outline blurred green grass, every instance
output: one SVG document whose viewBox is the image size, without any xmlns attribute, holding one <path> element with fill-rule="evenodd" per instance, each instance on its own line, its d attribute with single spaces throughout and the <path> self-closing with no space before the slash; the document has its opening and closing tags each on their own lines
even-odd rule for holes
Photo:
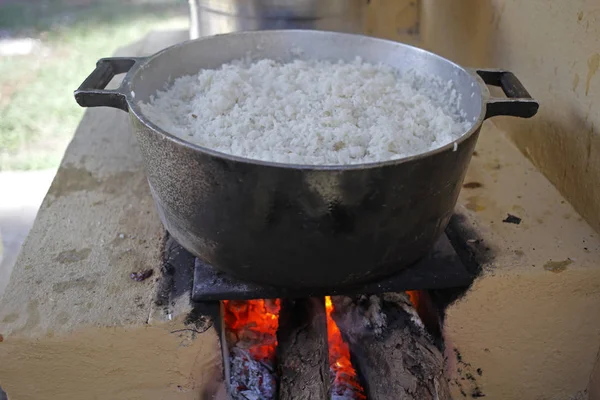
<svg viewBox="0 0 600 400">
<path fill-rule="evenodd" d="M 0 0 L 0 37 L 7 32 L 12 37 L 27 37 L 40 39 L 43 48 L 29 55 L 0 56 L 0 170 L 23 170 L 53 168 L 58 165 L 65 149 L 75 130 L 84 110 L 75 103 L 72 93 L 93 69 L 97 59 L 112 55 L 116 49 L 141 38 L 151 30 L 187 28 L 187 0 L 22 0 Z"/>
</svg>

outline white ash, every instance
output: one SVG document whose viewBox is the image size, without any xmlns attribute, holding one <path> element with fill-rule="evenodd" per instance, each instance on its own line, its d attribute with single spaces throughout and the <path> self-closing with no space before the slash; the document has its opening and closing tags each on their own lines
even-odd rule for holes
<svg viewBox="0 0 600 400">
<path fill-rule="evenodd" d="M 388 324 L 386 314 L 382 308 L 386 302 L 388 306 L 392 304 L 400 308 L 409 315 L 414 327 L 418 329 L 422 332 L 426 332 L 423 323 L 412 304 L 408 295 L 403 292 L 398 293 L 385 293 L 381 295 L 373 295 L 369 296 L 363 295 L 354 298 L 343 296 L 336 296 L 334 299 L 334 310 L 333 315 L 336 322 L 340 328 L 352 341 L 357 342 L 367 335 L 381 336 Z"/>
<path fill-rule="evenodd" d="M 151 97 L 148 103 L 139 102 L 142 112 L 149 120 L 167 132 L 206 148 L 250 159 L 308 165 L 336 165 L 357 164 L 398 159 L 435 149 L 453 142 L 469 129 L 473 122 L 466 122 L 464 113 L 460 113 L 460 97 L 455 90 L 451 81 L 446 82 L 435 76 L 427 76 L 411 71 L 401 74 L 390 66 L 369 64 L 358 58 L 352 62 L 302 61 L 297 59 L 286 64 L 267 59 L 254 62 L 239 60 L 226 64 L 215 70 L 200 70 L 197 75 L 178 77 L 171 86 Z"/>
<path fill-rule="evenodd" d="M 363 295 L 356 298 L 341 296 L 336 296 L 334 304 L 334 316 L 338 326 L 343 327 L 343 331 L 350 337 L 359 338 L 367 333 L 377 335 L 381 335 L 383 329 L 387 326 L 386 315 L 381 309 L 381 298 L 376 295 L 367 296 Z"/>
<path fill-rule="evenodd" d="M 256 360 L 245 350 L 236 347 L 232 349 L 230 356 L 230 376 L 229 389 L 230 397 L 234 400 L 264 400 L 275 399 L 277 388 L 273 367 L 266 362 L 261 362 Z"/>
<path fill-rule="evenodd" d="M 419 328 L 423 332 L 425 332 L 425 327 L 421 319 L 412 303 L 408 294 L 404 292 L 388 292 L 390 293 L 385 293 L 381 296 L 385 302 L 393 303 L 397 305 L 411 317 L 411 320 L 415 327 Z"/>
<path fill-rule="evenodd" d="M 347 383 L 351 379 L 341 379 L 336 381 L 335 376 L 335 372 L 331 368 L 330 373 L 332 377 L 331 384 L 331 400 L 355 400 L 359 398 L 359 394 L 354 387 Z"/>
<path fill-rule="evenodd" d="M 578 392 L 569 399 L 570 400 L 589 400 L 589 395 L 587 390 L 583 390 L 583 391 Z"/>
</svg>

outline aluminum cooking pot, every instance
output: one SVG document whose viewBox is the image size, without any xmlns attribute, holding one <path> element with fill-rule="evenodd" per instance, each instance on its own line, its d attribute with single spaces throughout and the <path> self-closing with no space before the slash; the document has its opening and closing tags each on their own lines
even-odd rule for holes
<svg viewBox="0 0 600 400">
<path fill-rule="evenodd" d="M 511 72 L 496 70 L 468 70 L 434 54 L 401 43 L 352 34 L 302 30 L 269 30 L 212 36 L 178 44 L 147 58 L 106 58 L 99 61 L 96 68 L 75 93 L 76 101 L 83 107 L 106 106 L 129 112 L 131 123 L 144 159 L 148 182 L 161 219 L 167 230 L 184 248 L 216 268 L 246 280 L 292 288 L 350 286 L 389 275 L 415 262 L 427 253 L 445 228 L 452 214 L 483 120 L 496 115 L 507 115 L 527 118 L 536 114 L 538 106 Z M 413 69 L 453 81 L 462 98 L 460 106 L 472 125 L 457 141 L 438 149 L 402 159 L 376 163 L 341 166 L 308 166 L 256 161 L 221 153 L 186 142 L 155 125 L 142 114 L 139 104 L 179 76 L 197 73 L 199 69 L 213 69 L 233 60 L 245 57 L 250 52 L 254 58 L 273 58 L 285 61 L 295 58 L 351 61 L 358 55 L 368 62 L 389 64 L 402 72 Z M 103 90 L 115 74 L 128 72 L 117 90 Z M 500 86 L 508 98 L 492 98 L 486 84 Z"/>
</svg>

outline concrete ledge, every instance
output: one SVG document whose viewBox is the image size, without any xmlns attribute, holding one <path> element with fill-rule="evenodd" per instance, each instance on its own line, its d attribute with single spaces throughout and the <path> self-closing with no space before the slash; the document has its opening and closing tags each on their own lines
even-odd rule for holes
<svg viewBox="0 0 600 400">
<path fill-rule="evenodd" d="M 444 324 L 444 332 L 447 348 L 448 372 L 452 379 L 455 399 L 468 397 L 480 390 L 489 400 L 536 399 L 563 400 L 586 388 L 600 343 L 600 314 L 594 311 L 600 309 L 600 242 L 596 233 L 575 211 L 549 182 L 518 150 L 492 122 L 488 120 L 484 127 L 459 200 L 459 211 L 467 217 L 461 224 L 472 231 L 472 251 L 483 255 L 482 274 L 463 297 L 448 308 Z M 509 213 L 520 218 L 520 224 L 503 223 Z"/>
<path fill-rule="evenodd" d="M 80 328 L 70 333 L 53 336 L 38 337 L 34 340 L 11 335 L 2 343 L 0 373 L 3 386 L 11 399 L 19 400 L 58 399 L 201 399 L 212 399 L 217 392 L 221 376 L 221 356 L 218 338 L 213 328 L 199 336 L 190 331 L 175 332 L 185 327 L 182 321 L 174 321 L 168 324 L 148 325 L 109 328 L 105 327 Z"/>
</svg>

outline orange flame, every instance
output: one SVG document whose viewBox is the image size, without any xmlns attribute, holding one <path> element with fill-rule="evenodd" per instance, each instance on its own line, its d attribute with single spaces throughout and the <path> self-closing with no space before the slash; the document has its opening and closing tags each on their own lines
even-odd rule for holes
<svg viewBox="0 0 600 400">
<path fill-rule="evenodd" d="M 417 309 L 418 309 L 420 297 L 420 295 L 419 291 L 406 291 L 407 295 L 408 295 L 413 306 Z"/>
<path fill-rule="evenodd" d="M 248 351 L 253 358 L 258 361 L 274 360 L 276 352 L 277 342 L 276 334 L 278 329 L 279 319 L 280 299 L 268 300 L 259 299 L 259 300 L 236 301 L 234 300 L 224 300 L 224 321 L 228 330 L 234 334 L 238 342 L 243 341 L 248 342 L 249 346 Z"/>
<path fill-rule="evenodd" d="M 329 363 L 335 374 L 334 385 L 350 387 L 354 390 L 355 399 L 360 400 L 366 400 L 363 389 L 358 380 L 357 374 L 351 362 L 349 347 L 347 343 L 343 341 L 339 328 L 332 317 L 333 305 L 330 296 L 326 296 L 325 301 L 327 320 L 328 341 L 329 349 Z"/>
</svg>

